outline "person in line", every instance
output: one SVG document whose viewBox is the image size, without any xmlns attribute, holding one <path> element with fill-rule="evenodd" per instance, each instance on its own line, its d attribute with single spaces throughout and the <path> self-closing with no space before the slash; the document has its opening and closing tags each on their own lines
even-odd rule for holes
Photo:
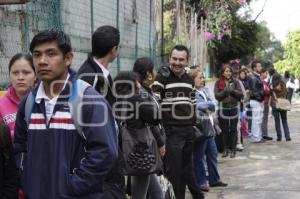
<svg viewBox="0 0 300 199">
<path fill-rule="evenodd" d="M 224 64 L 221 71 L 221 77 L 216 81 L 214 89 L 215 97 L 218 102 L 218 108 L 219 106 L 218 112 L 219 124 L 222 130 L 224 150 L 222 157 L 226 157 L 230 154 L 230 158 L 234 158 L 236 154 L 237 134 L 237 126 L 239 117 L 240 105 L 239 106 L 240 101 L 243 96 L 242 89 L 241 91 L 240 85 L 232 76 L 233 72 L 229 64 Z"/>
<path fill-rule="evenodd" d="M 249 79 L 247 75 L 247 68 L 242 68 L 239 72 L 239 79 L 242 83 L 245 90 L 244 96 L 242 100 L 241 101 L 241 112 L 240 116 L 241 130 L 241 138 L 246 137 L 248 137 L 250 133 L 249 131 L 248 124 L 247 112 L 249 112 L 249 107 L 248 109 L 249 101 Z M 237 145 L 237 150 L 243 150 L 243 145 Z M 249 113 L 248 115 L 250 115 Z"/>
<path fill-rule="evenodd" d="M 118 54 L 118 48 L 120 41 L 120 33 L 118 29 L 112 26 L 106 25 L 96 28 L 96 30 L 92 35 L 92 51 L 84 62 L 81 66 L 78 71 L 78 77 L 93 86 L 95 90 L 99 93 L 104 96 L 111 106 L 113 106 L 116 100 L 112 87 L 113 85 L 113 80 L 110 74 L 109 69 L 110 64 L 117 58 Z M 123 167 L 122 158 L 120 155 L 114 163 L 113 167 L 106 177 L 104 184 L 104 198 L 109 199 L 126 199 L 125 188 L 125 177 L 123 173 Z M 119 154 L 122 154 L 121 148 L 119 148 Z M 121 141 L 120 135 L 118 141 Z M 122 145 L 119 143 L 119 147 Z"/>
<path fill-rule="evenodd" d="M 214 127 L 213 115 L 215 111 L 215 105 L 213 101 L 208 93 L 209 92 L 205 85 L 205 78 L 202 72 L 201 72 L 191 74 L 194 79 L 196 92 L 195 94 L 197 102 L 197 126 L 199 130 L 205 133 L 205 137 L 199 140 L 195 145 L 194 154 L 193 153 L 195 175 L 197 182 L 200 186 L 201 190 L 208 192 L 209 188 L 207 181 L 207 179 L 211 187 L 224 187 L 228 185 L 220 180 L 220 176 L 217 167 L 218 162 L 217 158 L 218 154 L 217 147 L 214 138 L 216 134 Z M 207 166 L 208 175 L 208 179 L 206 175 L 206 169 L 205 162 Z"/>
<path fill-rule="evenodd" d="M 154 96 L 150 87 L 151 87 L 154 81 L 156 74 L 152 60 L 146 57 L 142 57 L 142 58 L 137 59 L 134 64 L 133 71 L 139 75 L 139 82 L 141 85 L 141 91 L 142 97 L 150 103 L 152 104 L 152 106 L 156 107 L 156 110 L 159 110 L 159 106 L 158 102 Z M 161 157 L 163 158 L 166 152 L 165 147 L 166 136 L 163 128 L 160 121 L 159 125 L 152 126 L 151 129 L 154 136 L 156 140 L 160 153 Z M 155 174 L 151 174 L 153 175 L 150 175 L 150 180 L 148 190 L 148 199 L 164 199 L 163 194 L 159 183 L 158 178 Z"/>
<path fill-rule="evenodd" d="M 262 83 L 263 81 L 264 93 L 264 98 L 263 102 L 264 106 L 263 114 L 262 131 L 262 136 L 264 140 L 273 140 L 273 138 L 269 136 L 268 135 L 268 123 L 270 100 L 271 92 L 270 87 L 268 81 L 269 75 L 268 71 L 264 68 L 262 69 L 261 78 Z"/>
<path fill-rule="evenodd" d="M 292 99 L 292 98 L 294 91 L 295 86 L 294 79 L 293 75 L 292 74 L 291 75 L 289 71 L 285 71 L 283 81 L 285 82 L 287 90 L 287 98 L 291 103 Z"/>
<path fill-rule="evenodd" d="M 4 96 L 0 98 L 0 122 L 4 122 L 9 127 L 10 131 L 10 135 L 13 143 L 14 137 L 14 130 L 16 118 L 17 113 L 19 105 L 22 99 L 27 95 L 30 90 L 34 85 L 36 80 L 35 70 L 33 65 L 32 56 L 26 53 L 16 53 L 11 59 L 8 66 L 9 76 L 10 82 L 11 84 Z M 19 195 L 19 199 L 24 199 L 23 193 L 20 189 Z"/>
<path fill-rule="evenodd" d="M 276 99 L 279 98 L 283 98 L 287 99 L 288 93 L 286 86 L 280 75 L 275 73 L 272 78 L 272 87 L 271 102 L 272 112 L 274 119 L 275 123 L 275 127 L 277 135 L 277 141 L 281 141 L 282 139 L 282 134 L 280 120 L 281 120 L 285 137 L 286 141 L 291 141 L 290 133 L 287 118 L 287 111 L 285 110 L 280 110 L 276 108 Z"/>
<path fill-rule="evenodd" d="M 192 157 L 193 149 L 193 144 L 195 137 L 196 129 L 195 125 L 196 123 L 195 102 L 193 89 L 194 81 L 186 72 L 185 67 L 187 67 L 189 59 L 189 50 L 184 45 L 177 45 L 171 50 L 168 67 L 162 67 L 156 77 L 152 87 L 153 92 L 157 96 L 161 103 L 162 115 L 162 120 L 166 133 L 167 138 L 166 143 L 166 153 L 164 161 L 166 176 L 171 182 L 177 199 L 185 199 L 186 185 L 187 185 L 194 199 L 200 199 L 205 197 L 196 182 L 193 167 Z"/>
<path fill-rule="evenodd" d="M 142 97 L 144 95 L 141 91 L 141 86 L 139 82 L 139 77 L 136 73 L 128 71 L 124 71 L 119 73 L 114 80 L 116 93 L 118 95 L 117 102 L 115 105 L 116 110 L 127 110 L 125 111 L 116 112 L 117 118 L 122 121 L 123 125 L 125 125 L 129 132 L 133 129 L 142 129 L 149 125 L 158 125 L 159 123 L 157 107 L 154 106 L 150 103 L 145 103 L 150 101 Z M 149 174 L 131 176 L 131 199 L 146 199 L 147 194 L 150 182 L 152 178 L 155 178 L 155 174 Z M 162 193 L 159 197 L 162 198 Z"/>
<path fill-rule="evenodd" d="M 120 41 L 120 33 L 118 29 L 109 25 L 105 25 L 98 28 L 96 30 L 92 35 L 92 52 L 88 54 L 87 58 L 81 66 L 78 71 L 78 77 L 93 86 L 99 93 L 105 97 L 110 104 L 112 106 L 116 100 L 112 90 L 113 81 L 109 71 L 109 67 L 112 62 L 117 58 L 118 54 L 118 49 Z"/>
<path fill-rule="evenodd" d="M 249 80 L 250 100 L 250 105 L 252 113 L 251 132 L 251 142 L 256 143 L 263 143 L 264 141 L 262 137 L 262 128 L 263 116 L 263 112 L 264 104 L 263 106 L 264 94 L 265 96 L 264 91 L 263 83 L 260 78 L 260 76 L 262 69 L 261 63 L 258 61 L 254 61 L 251 63 L 251 67 L 253 71 L 253 75 L 251 76 Z"/>
<path fill-rule="evenodd" d="M 30 54 L 22 53 L 16 53 L 11 59 L 8 66 L 9 75 L 10 83 L 11 84 L 7 90 L 6 95 L 0 98 L 0 122 L 4 122 L 9 127 L 12 140 L 13 142 L 14 136 L 14 130 L 17 112 L 21 100 L 26 96 L 33 86 L 36 80 L 35 71 L 33 64 L 32 57 Z"/>
<path fill-rule="evenodd" d="M 243 144 L 242 127 L 242 122 L 244 107 L 244 103 L 246 102 L 247 98 L 247 91 L 244 86 L 243 82 L 239 79 L 241 69 L 240 68 L 242 67 L 237 67 L 240 69 L 232 71 L 234 72 L 233 77 L 239 84 L 243 94 L 243 96 L 240 101 L 240 107 L 239 118 L 237 126 L 237 141 L 236 150 L 238 151 L 242 151 L 244 148 Z"/>
<path fill-rule="evenodd" d="M 33 101 L 30 107 L 30 116 L 25 110 L 28 97 L 21 102 L 18 110 L 15 129 L 15 156 L 18 168 L 21 174 L 22 186 L 26 199 L 83 199 L 103 199 L 103 182 L 114 161 L 117 157 L 117 141 L 115 123 L 111 109 L 107 101 L 89 85 L 79 96 L 76 89 L 79 84 L 85 83 L 77 79 L 77 75 L 71 68 L 73 54 L 70 39 L 64 32 L 51 29 L 42 31 L 35 35 L 30 44 L 30 50 L 33 56 L 33 62 L 39 83 L 31 92 L 29 96 L 33 96 Z M 75 107 L 70 106 L 69 101 L 78 99 L 82 95 L 82 105 L 78 109 L 78 121 L 73 121 L 72 111 Z M 82 128 L 77 127 L 76 123 Z"/>
<path fill-rule="evenodd" d="M 0 128 L 0 198 L 3 199 L 15 199 L 18 197 L 18 193 L 19 181 L 14 157 L 13 146 L 11 141 L 10 130 L 6 124 L 2 122 L 1 121 Z"/>
</svg>

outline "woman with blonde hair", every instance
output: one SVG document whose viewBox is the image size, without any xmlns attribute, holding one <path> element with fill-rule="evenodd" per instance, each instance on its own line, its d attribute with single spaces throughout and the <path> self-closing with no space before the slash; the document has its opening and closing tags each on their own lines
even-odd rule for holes
<svg viewBox="0 0 300 199">
<path fill-rule="evenodd" d="M 218 162 L 217 157 L 218 153 L 216 144 L 214 139 L 216 132 L 214 128 L 214 124 L 213 115 L 215 111 L 215 105 L 213 101 L 212 97 L 209 93 L 209 91 L 205 86 L 205 78 L 202 72 L 198 71 L 199 72 L 193 74 L 194 81 L 195 85 L 195 95 L 197 102 L 197 128 L 204 134 L 204 138 L 203 138 L 195 142 L 194 157 L 194 167 L 196 179 L 202 191 L 209 191 L 208 184 L 212 187 L 223 186 L 223 187 L 228 185 L 221 181 L 220 178 L 217 167 Z M 207 180 L 205 167 L 204 162 L 206 162 L 207 166 L 208 174 L 208 178 Z"/>
</svg>

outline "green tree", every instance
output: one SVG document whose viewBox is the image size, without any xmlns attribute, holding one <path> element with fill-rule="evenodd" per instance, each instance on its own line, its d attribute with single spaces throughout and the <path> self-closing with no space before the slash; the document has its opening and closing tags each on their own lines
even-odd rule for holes
<svg viewBox="0 0 300 199">
<path fill-rule="evenodd" d="M 257 24 L 258 28 L 256 35 L 258 41 L 257 42 L 257 47 L 255 53 L 255 57 L 261 60 L 268 61 L 274 63 L 278 61 L 283 59 L 283 54 L 284 50 L 282 45 L 280 41 L 276 39 L 275 38 L 274 36 L 267 27 L 265 21 L 261 23 Z"/>
<path fill-rule="evenodd" d="M 212 47 L 216 56 L 216 63 L 219 65 L 228 62 L 233 59 L 239 58 L 245 61 L 244 62 L 248 61 L 249 57 L 253 57 L 258 42 L 257 37 L 258 25 L 253 21 L 248 21 L 238 16 L 234 16 L 234 20 L 233 20 L 231 36 L 224 36 L 221 41 L 213 40 L 213 44 Z"/>
<path fill-rule="evenodd" d="M 290 33 L 289 33 L 287 42 L 284 45 L 284 59 L 275 63 L 274 65 L 278 72 L 282 74 L 287 70 L 294 74 L 295 76 L 299 77 L 300 75 L 300 30 L 298 30 Z"/>
</svg>

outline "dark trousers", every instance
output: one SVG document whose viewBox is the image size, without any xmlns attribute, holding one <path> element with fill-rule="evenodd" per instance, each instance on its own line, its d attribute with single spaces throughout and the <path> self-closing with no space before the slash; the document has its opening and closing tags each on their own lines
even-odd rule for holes
<svg viewBox="0 0 300 199">
<path fill-rule="evenodd" d="M 294 90 L 295 89 L 289 88 L 288 87 L 287 99 L 291 102 Z"/>
<path fill-rule="evenodd" d="M 220 181 L 220 177 L 217 169 L 217 165 L 218 161 L 217 158 L 218 154 L 217 147 L 215 142 L 214 137 L 208 137 L 200 141 L 195 144 L 194 155 L 194 166 L 195 174 L 197 182 L 200 186 L 207 185 L 207 180 L 205 167 L 205 163 L 207 164 L 208 176 L 209 185 L 210 184 L 214 184 Z"/>
<path fill-rule="evenodd" d="M 165 128 L 167 138 L 166 145 L 165 168 L 166 174 L 168 178 L 172 184 L 176 198 L 177 199 L 185 199 L 186 184 L 187 185 L 194 199 L 200 199 L 204 198 L 202 191 L 201 193 L 200 186 L 196 182 L 193 167 L 193 160 L 192 156 L 193 152 L 193 142 L 195 134 L 194 133 L 194 128 L 190 126 L 169 126 Z"/>
<path fill-rule="evenodd" d="M 264 104 L 263 120 L 262 125 L 262 136 L 268 136 L 268 124 L 269 108 L 269 104 Z"/>
<path fill-rule="evenodd" d="M 220 127 L 222 130 L 223 137 L 224 149 L 236 150 L 237 138 L 237 127 L 239 116 L 239 112 L 238 108 L 235 108 L 231 109 L 221 109 L 219 112 L 219 123 Z"/>
<path fill-rule="evenodd" d="M 281 118 L 283 128 L 285 137 L 286 139 L 290 139 L 290 134 L 288 125 L 287 116 L 287 111 L 284 111 L 272 108 L 272 113 L 274 117 L 275 123 L 275 127 L 277 134 L 277 138 L 280 139 L 282 138 L 281 128 L 280 119 Z"/>
</svg>

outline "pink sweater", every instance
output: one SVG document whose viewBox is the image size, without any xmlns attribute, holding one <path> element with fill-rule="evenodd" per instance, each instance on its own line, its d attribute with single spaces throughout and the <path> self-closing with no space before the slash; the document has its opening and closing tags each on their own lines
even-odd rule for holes
<svg viewBox="0 0 300 199">
<path fill-rule="evenodd" d="M 16 92 L 15 90 L 12 86 L 8 88 L 8 90 L 4 96 L 0 98 L 0 121 L 4 121 L 8 126 L 10 130 L 12 140 L 13 142 L 14 136 L 14 130 L 16 118 L 16 113 L 17 115 L 18 108 L 20 101 L 20 100 L 16 94 Z M 24 199 L 24 195 L 22 191 L 23 190 L 19 190 L 19 199 Z"/>
<path fill-rule="evenodd" d="M 17 97 L 15 89 L 13 87 L 9 87 L 8 90 L 4 96 L 0 98 L 0 121 L 4 121 L 5 124 L 7 124 L 10 130 L 12 139 L 13 141 L 14 135 L 14 128 L 16 119 L 16 115 L 18 110 L 19 102 L 20 104 L 20 99 Z"/>
</svg>

